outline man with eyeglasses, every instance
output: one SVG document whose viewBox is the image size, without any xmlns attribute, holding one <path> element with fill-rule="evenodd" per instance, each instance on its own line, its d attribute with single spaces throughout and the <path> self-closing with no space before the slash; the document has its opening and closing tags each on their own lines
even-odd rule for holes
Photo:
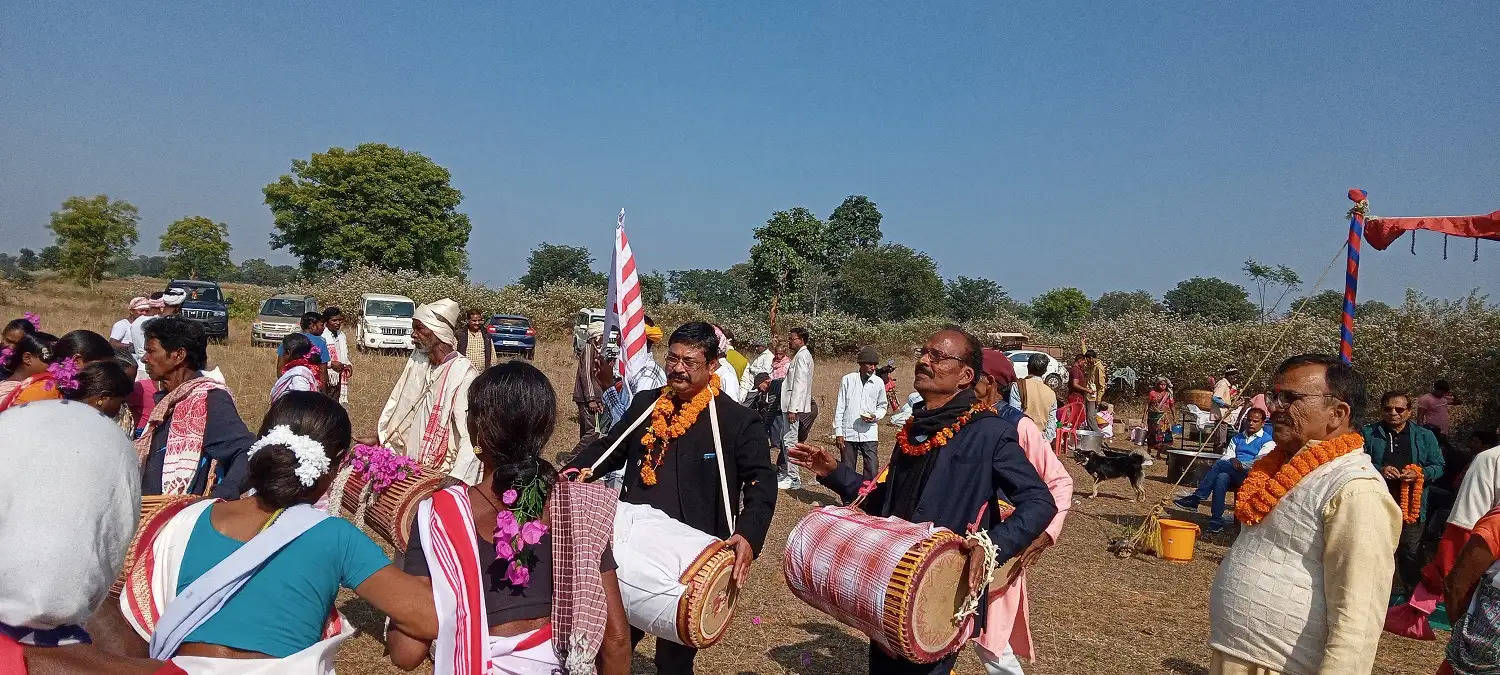
<svg viewBox="0 0 1500 675">
<path fill-rule="evenodd" d="M 1289 358 L 1276 369 L 1268 399 L 1276 449 L 1255 463 L 1238 496 L 1234 514 L 1244 527 L 1219 566 L 1209 598 L 1211 623 L 1211 674 L 1262 675 L 1281 673 L 1371 673 L 1386 613 L 1401 516 L 1351 419 L 1364 405 L 1364 382 L 1351 366 L 1332 355 L 1308 354 Z"/>
<path fill-rule="evenodd" d="M 1382 421 L 1366 425 L 1362 430 L 1366 451 L 1386 481 L 1392 496 L 1400 502 L 1402 492 L 1422 491 L 1416 513 L 1405 514 L 1396 553 L 1397 593 L 1409 594 L 1420 579 L 1422 564 L 1422 535 L 1424 530 L 1430 490 L 1425 489 L 1444 474 L 1444 457 L 1435 435 L 1427 428 L 1411 423 L 1412 407 L 1409 395 L 1400 391 L 1388 391 L 1381 396 Z"/>
<path fill-rule="evenodd" d="M 621 501 L 652 506 L 673 519 L 726 541 L 736 558 L 733 578 L 737 588 L 743 588 L 752 560 L 759 555 L 775 511 L 777 495 L 768 454 L 768 437 L 759 416 L 721 391 L 710 398 L 706 393 L 720 357 L 719 338 L 711 324 L 691 321 L 672 332 L 665 361 L 667 386 L 636 393 L 622 419 L 569 463 L 569 468 L 590 469 L 593 478 L 624 468 Z M 697 650 L 665 639 L 656 639 L 656 671 L 665 675 L 691 673 Z M 649 449 L 642 442 L 650 428 L 654 434 L 658 420 L 664 429 L 687 425 L 681 434 L 655 440 Z M 621 569 L 652 562 L 619 559 Z M 726 493 L 734 521 L 729 521 L 720 495 Z M 657 408 L 662 401 L 669 402 L 672 413 L 663 416 Z M 642 630 L 631 628 L 633 645 L 644 637 Z M 714 438 L 713 411 L 717 416 L 720 438 Z M 725 475 L 721 488 L 720 461 Z"/>
<path fill-rule="evenodd" d="M 1025 551 L 1047 528 L 1058 511 L 1055 499 L 1021 447 L 1018 426 L 978 399 L 974 386 L 984 372 L 982 346 L 972 335 L 956 327 L 937 332 L 922 348 L 914 370 L 914 387 L 924 396 L 899 436 L 887 470 L 860 506 L 872 516 L 892 516 L 916 523 L 927 522 L 963 533 L 973 522 L 986 531 L 998 550 L 997 565 Z M 846 501 L 853 501 L 866 481 L 862 475 L 821 447 L 797 443 L 790 451 L 794 462 L 816 473 L 819 481 Z M 940 674 L 952 672 L 957 652 L 931 664 L 917 664 L 886 653 L 871 641 L 869 673 Z M 983 576 L 985 560 L 980 547 L 971 546 L 967 576 L 959 593 L 990 584 Z M 975 615 L 975 637 L 988 626 L 986 611 Z"/>
</svg>

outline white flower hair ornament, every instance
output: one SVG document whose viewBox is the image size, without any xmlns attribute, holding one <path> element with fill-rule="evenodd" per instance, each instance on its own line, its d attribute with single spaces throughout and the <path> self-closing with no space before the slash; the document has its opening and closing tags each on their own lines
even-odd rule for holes
<svg viewBox="0 0 1500 675">
<path fill-rule="evenodd" d="M 328 472 L 331 462 L 323 445 L 309 437 L 295 434 L 288 425 L 279 425 L 272 428 L 268 433 L 253 444 L 247 454 L 247 459 L 254 456 L 257 451 L 266 446 L 273 445 L 283 445 L 289 447 L 293 452 L 297 461 L 296 476 L 303 487 L 312 487 L 320 477 Z"/>
</svg>

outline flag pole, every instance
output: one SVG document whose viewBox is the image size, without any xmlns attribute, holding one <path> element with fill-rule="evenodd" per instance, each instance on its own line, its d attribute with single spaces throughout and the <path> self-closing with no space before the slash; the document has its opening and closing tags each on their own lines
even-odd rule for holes
<svg viewBox="0 0 1500 675">
<path fill-rule="evenodd" d="M 1344 363 L 1352 365 L 1352 350 L 1354 335 L 1354 326 L 1361 240 L 1364 232 L 1366 215 L 1369 207 L 1366 192 L 1359 189 L 1349 189 L 1348 198 L 1355 203 L 1347 213 L 1349 221 L 1346 268 L 1346 286 L 1344 295 L 1341 330 L 1340 356 Z"/>
</svg>

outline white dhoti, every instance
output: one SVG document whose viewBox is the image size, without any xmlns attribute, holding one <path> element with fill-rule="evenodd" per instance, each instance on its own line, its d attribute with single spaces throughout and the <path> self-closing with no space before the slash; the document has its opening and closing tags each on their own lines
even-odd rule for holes
<svg viewBox="0 0 1500 675">
<path fill-rule="evenodd" d="M 554 651 L 551 637 L 551 624 L 543 628 L 516 636 L 508 637 L 489 636 L 486 645 L 486 675 L 551 675 L 562 668 Z"/>
</svg>

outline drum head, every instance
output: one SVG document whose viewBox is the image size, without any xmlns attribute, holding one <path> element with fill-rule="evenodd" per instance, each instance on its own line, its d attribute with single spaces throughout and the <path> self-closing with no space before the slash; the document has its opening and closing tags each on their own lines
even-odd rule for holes
<svg viewBox="0 0 1500 675">
<path fill-rule="evenodd" d="M 735 556 L 732 548 L 724 547 L 719 549 L 702 564 L 689 583 L 686 591 L 680 600 L 679 619 L 679 635 L 687 646 L 701 649 L 715 644 L 726 632 L 732 618 L 737 592 L 732 583 Z"/>
<path fill-rule="evenodd" d="M 911 606 L 912 645 L 918 656 L 928 662 L 946 655 L 960 638 L 959 634 L 961 626 L 954 621 L 954 617 L 966 598 L 968 589 L 966 576 L 967 560 L 961 546 L 961 540 L 955 539 L 938 546 L 929 556 L 915 581 L 915 590 Z"/>
</svg>

